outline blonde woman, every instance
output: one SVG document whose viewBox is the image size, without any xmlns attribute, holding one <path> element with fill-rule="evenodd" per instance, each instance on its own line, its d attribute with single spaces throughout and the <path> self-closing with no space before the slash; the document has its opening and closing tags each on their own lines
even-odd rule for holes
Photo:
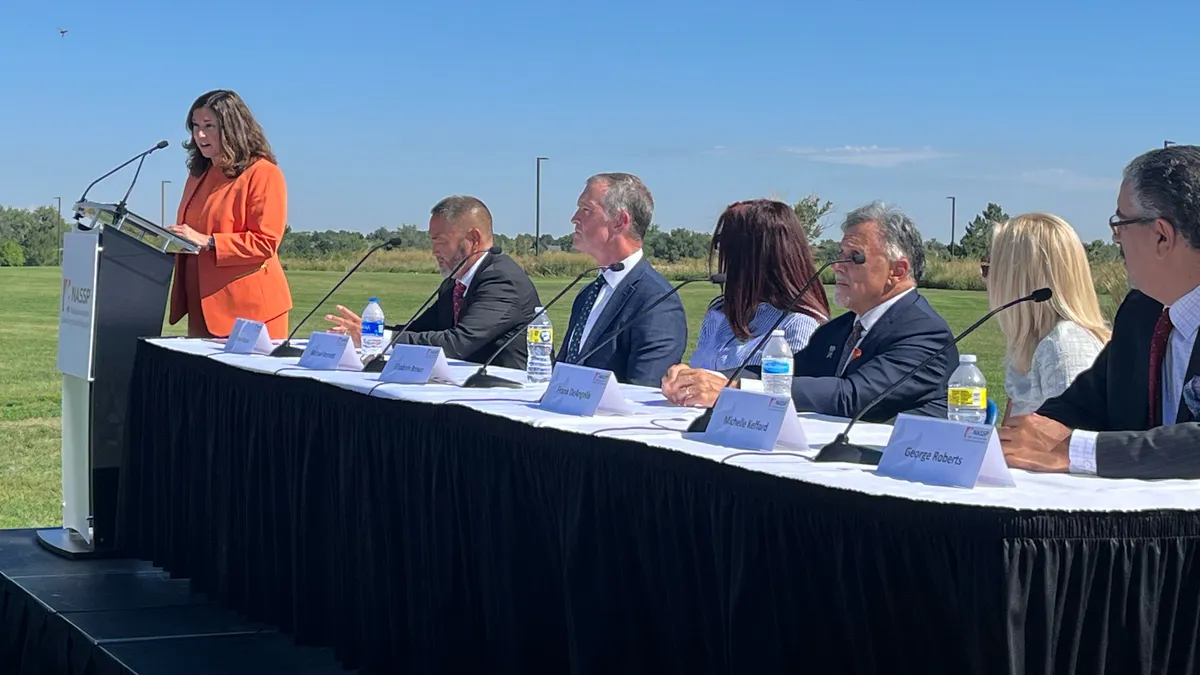
<svg viewBox="0 0 1200 675">
<path fill-rule="evenodd" d="M 1034 413 L 1044 401 L 1062 394 L 1079 373 L 1089 368 L 1111 336 L 1111 331 L 1102 316 L 1085 250 L 1077 234 L 1066 221 L 1049 213 L 1029 213 L 1011 219 L 995 227 L 990 252 L 988 283 L 989 304 L 994 308 L 1045 286 L 1053 291 L 1052 299 L 1043 303 L 1024 303 L 999 314 L 997 318 L 1006 340 L 1006 368 L 1005 391 L 1009 402 L 1003 418 Z"/>
</svg>

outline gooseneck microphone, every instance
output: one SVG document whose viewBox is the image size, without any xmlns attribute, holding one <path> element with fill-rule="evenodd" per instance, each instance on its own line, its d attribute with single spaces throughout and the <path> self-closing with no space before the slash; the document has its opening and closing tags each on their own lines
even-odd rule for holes
<svg viewBox="0 0 1200 675">
<path fill-rule="evenodd" d="M 836 436 L 834 440 L 822 447 L 814 461 L 823 462 L 842 462 L 871 465 L 877 465 L 882 457 L 882 451 L 876 449 L 849 443 L 849 433 L 852 427 L 868 412 L 914 375 L 958 343 L 977 328 L 997 314 L 1015 305 L 1031 301 L 1037 303 L 1044 302 L 1053 296 L 1050 288 L 1041 288 L 1028 295 L 1009 302 L 989 312 L 937 351 L 897 380 L 860 410 L 849 422 L 843 431 Z"/>
<path fill-rule="evenodd" d="M 80 202 L 84 201 L 88 193 L 92 187 L 121 169 L 140 159 L 144 162 L 145 157 L 157 150 L 165 148 L 169 145 L 168 141 L 162 140 L 151 148 L 135 156 L 101 176 L 88 185 L 79 199 Z M 119 210 L 123 211 L 125 202 L 128 197 L 129 192 L 127 192 L 125 197 L 118 206 Z M 139 164 L 138 173 L 140 173 L 141 164 Z M 131 183 L 130 192 L 134 186 Z M 138 180 L 136 174 L 134 180 Z"/>
<path fill-rule="evenodd" d="M 291 345 L 291 340 L 303 325 L 362 264 L 374 253 L 380 249 L 385 248 L 389 250 L 403 245 L 403 239 L 396 237 L 372 247 L 339 281 L 296 326 L 284 341 L 268 355 L 274 357 L 300 357 L 304 351 Z"/>
<path fill-rule="evenodd" d="M 865 255 L 860 252 L 855 252 L 847 258 L 831 260 L 820 267 L 809 279 L 788 305 L 788 309 L 794 308 L 803 298 L 811 284 L 820 278 L 821 273 L 831 265 L 845 263 L 860 265 L 865 262 Z M 743 360 L 738 367 L 727 379 L 723 388 L 730 386 L 747 366 L 753 358 L 765 345 L 769 340 L 771 335 L 788 315 L 787 310 L 781 313 L 748 355 Z M 687 432 L 700 432 L 705 431 L 712 416 L 712 407 L 704 411 L 701 416 L 692 421 L 687 428 Z"/>
<path fill-rule="evenodd" d="M 642 310 L 639 314 L 645 314 L 663 302 L 677 294 L 682 287 L 695 282 L 708 281 L 714 284 L 724 284 L 726 280 L 726 275 L 722 273 L 687 279 L 676 285 Z M 598 343 L 578 358 L 576 363 L 583 363 L 593 354 L 613 341 L 633 324 L 639 320 L 641 315 L 627 321 L 621 325 L 607 337 Z"/>
<path fill-rule="evenodd" d="M 507 340 L 485 361 L 477 371 L 464 382 L 463 388 L 522 388 L 523 384 L 487 373 L 487 368 L 501 352 L 522 333 L 518 331 Z M 526 328 L 549 310 L 565 293 L 576 285 L 584 276 L 597 271 L 610 270 L 616 272 L 622 271 L 625 266 L 623 262 L 617 262 L 607 266 L 601 266 L 588 269 L 579 274 L 573 281 L 543 306 L 542 310 L 534 315 L 526 324 Z"/>
<path fill-rule="evenodd" d="M 394 333 L 391 340 L 380 353 L 376 354 L 364 364 L 363 372 L 381 372 L 386 365 L 385 354 L 396 345 L 400 337 L 438 295 L 443 284 L 439 284 L 426 300 L 405 323 L 394 327 Z M 463 258 L 445 278 L 453 279 L 467 261 L 473 258 L 479 252 L 475 252 Z M 498 255 L 503 252 L 500 246 L 493 246 L 483 252 L 493 255 Z"/>
</svg>

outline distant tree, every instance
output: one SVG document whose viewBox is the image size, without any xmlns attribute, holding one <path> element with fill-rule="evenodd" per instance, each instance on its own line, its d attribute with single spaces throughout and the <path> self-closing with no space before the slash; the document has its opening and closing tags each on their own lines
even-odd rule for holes
<svg viewBox="0 0 1200 675">
<path fill-rule="evenodd" d="M 19 267 L 25 265 L 25 258 L 23 249 L 17 242 L 11 239 L 7 239 L 0 243 L 0 267 Z"/>
<path fill-rule="evenodd" d="M 989 203 L 983 212 L 975 217 L 967 226 L 966 230 L 961 239 L 955 247 L 954 253 L 958 256 L 970 259 L 979 259 L 989 252 L 994 225 L 1006 221 L 1009 217 L 1000 206 L 994 203 Z"/>
<path fill-rule="evenodd" d="M 933 260 L 944 260 L 950 258 L 950 251 L 948 245 L 931 238 L 924 243 L 926 258 Z"/>
<path fill-rule="evenodd" d="M 822 265 L 832 260 L 837 259 L 840 253 L 840 242 L 832 239 L 826 239 L 817 244 L 813 249 L 814 260 L 818 265 Z"/>
<path fill-rule="evenodd" d="M 1089 262 L 1094 263 L 1112 262 L 1120 259 L 1120 249 L 1118 245 L 1110 241 L 1106 241 L 1098 239 L 1085 245 L 1085 249 Z"/>
<path fill-rule="evenodd" d="M 826 228 L 819 221 L 829 214 L 833 208 L 833 203 L 827 200 L 823 203 L 818 195 L 812 194 L 797 201 L 793 207 L 795 213 L 806 234 L 809 243 L 815 245 L 820 239 Z"/>
</svg>

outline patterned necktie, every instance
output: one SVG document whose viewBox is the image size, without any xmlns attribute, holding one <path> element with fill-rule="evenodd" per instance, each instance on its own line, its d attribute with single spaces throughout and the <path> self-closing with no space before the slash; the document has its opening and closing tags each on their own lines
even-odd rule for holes
<svg viewBox="0 0 1200 675">
<path fill-rule="evenodd" d="M 1153 428 L 1162 424 L 1162 368 L 1169 337 L 1173 327 L 1170 319 L 1168 310 L 1164 308 L 1155 326 L 1150 351 L 1149 376 L 1149 426 Z"/>
<path fill-rule="evenodd" d="M 460 281 L 456 281 L 453 293 L 453 305 L 454 325 L 457 326 L 459 320 L 464 296 L 466 291 L 466 286 Z"/>
<path fill-rule="evenodd" d="M 852 331 L 849 336 L 843 348 L 836 373 L 838 377 L 842 376 L 846 367 L 851 359 L 851 355 L 856 349 L 857 344 L 862 335 L 863 327 L 860 320 L 855 320 Z"/>
<path fill-rule="evenodd" d="M 564 361 L 572 364 L 580 356 L 583 332 L 589 317 L 598 297 L 600 290 L 605 284 L 605 278 L 601 274 L 595 281 L 587 286 L 581 294 L 580 312 L 572 316 L 566 353 Z"/>
</svg>

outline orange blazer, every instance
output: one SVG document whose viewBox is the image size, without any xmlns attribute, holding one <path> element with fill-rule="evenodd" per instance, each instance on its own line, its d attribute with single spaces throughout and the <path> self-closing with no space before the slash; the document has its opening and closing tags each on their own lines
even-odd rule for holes
<svg viewBox="0 0 1200 675">
<path fill-rule="evenodd" d="M 214 248 L 190 257 L 189 263 L 198 265 L 201 302 L 205 321 L 211 333 L 228 336 L 237 317 L 268 322 L 287 313 L 293 305 L 290 289 L 277 254 L 286 227 L 287 193 L 283 174 L 276 164 L 260 158 L 235 179 L 226 178 L 216 167 L 210 168 L 208 179 L 202 187 L 200 177 L 188 175 L 175 221 L 183 224 L 185 211 L 197 188 L 203 191 L 194 195 L 197 202 L 203 199 L 199 222 L 185 223 L 197 231 L 214 237 Z M 177 258 L 170 305 L 170 324 L 175 324 L 188 313 L 185 281 Z M 270 335 L 274 338 L 286 337 L 287 318 L 282 321 L 283 335 Z M 197 213 L 194 203 L 190 212 Z"/>
</svg>

